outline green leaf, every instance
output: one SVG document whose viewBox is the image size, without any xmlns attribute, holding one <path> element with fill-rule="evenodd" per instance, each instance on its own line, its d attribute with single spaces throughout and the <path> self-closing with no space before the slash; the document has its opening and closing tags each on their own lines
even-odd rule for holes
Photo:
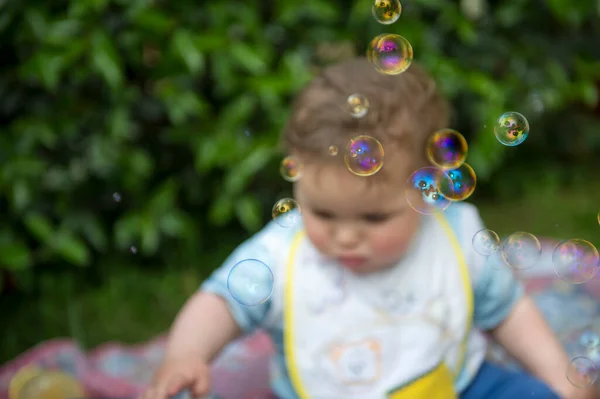
<svg viewBox="0 0 600 399">
<path fill-rule="evenodd" d="M 173 180 L 168 180 L 160 186 L 153 196 L 148 204 L 148 208 L 150 212 L 154 215 L 161 215 L 163 214 L 173 207 L 178 188 L 177 183 Z"/>
<path fill-rule="evenodd" d="M 185 215 L 175 210 L 173 210 L 166 214 L 161 217 L 159 223 L 161 231 L 166 234 L 170 236 L 177 237 L 182 235 L 187 229 L 188 223 Z"/>
<path fill-rule="evenodd" d="M 238 65 L 254 75 L 259 75 L 264 74 L 267 70 L 267 64 L 261 55 L 252 47 L 243 43 L 234 43 L 231 47 L 231 55 Z"/>
<path fill-rule="evenodd" d="M 133 12 L 131 18 L 137 27 L 145 30 L 151 32 L 156 35 L 161 35 L 167 33 L 175 25 L 175 21 L 167 16 L 167 14 L 156 10 L 146 8 L 138 12 Z"/>
<path fill-rule="evenodd" d="M 267 164 L 275 153 L 274 149 L 264 146 L 257 148 L 244 159 L 229 170 L 224 182 L 225 191 L 230 195 L 236 195 L 242 192 L 249 182 L 251 178 Z"/>
<path fill-rule="evenodd" d="M 50 246 L 54 252 L 70 263 L 79 266 L 85 266 L 88 264 L 90 255 L 87 247 L 83 241 L 68 231 L 60 231 L 53 239 Z"/>
<path fill-rule="evenodd" d="M 136 237 L 138 237 L 141 226 L 141 216 L 138 214 L 126 214 L 115 223 L 114 230 L 114 240 L 116 247 L 122 250 L 128 248 L 136 242 Z"/>
<path fill-rule="evenodd" d="M 124 106 L 115 107 L 115 108 L 109 117 L 109 131 L 112 137 L 119 139 L 126 139 L 130 137 L 131 133 L 131 121 L 128 108 Z"/>
<path fill-rule="evenodd" d="M 63 19 L 65 20 L 60 20 L 53 23 L 48 27 L 44 40 L 46 43 L 59 46 L 63 46 L 76 38 L 81 33 L 82 27 L 82 23 L 75 19 Z"/>
<path fill-rule="evenodd" d="M 92 44 L 91 53 L 92 65 L 96 71 L 100 73 L 109 86 L 113 89 L 121 88 L 123 81 L 121 62 L 120 57 L 110 38 L 105 33 L 98 31 L 92 35 Z"/>
<path fill-rule="evenodd" d="M 224 225 L 232 219 L 234 211 L 234 203 L 233 198 L 227 195 L 221 195 L 213 201 L 211 207 L 209 211 L 209 220 L 215 225 L 220 226 Z"/>
<path fill-rule="evenodd" d="M 12 203 L 16 211 L 20 212 L 29 206 L 32 200 L 32 190 L 30 185 L 27 181 L 23 180 L 19 180 L 14 182 L 12 188 Z"/>
<path fill-rule="evenodd" d="M 581 82 L 579 86 L 580 95 L 584 102 L 588 107 L 593 108 L 597 106 L 599 101 L 599 95 L 597 86 L 592 82 Z"/>
<path fill-rule="evenodd" d="M 108 243 L 107 237 L 102 226 L 99 219 L 89 212 L 85 214 L 80 216 L 80 221 L 79 230 L 82 234 L 93 246 L 96 250 L 100 251 L 104 251 L 106 248 Z"/>
<path fill-rule="evenodd" d="M 39 213 L 35 212 L 31 212 L 26 215 L 24 219 L 24 223 L 29 232 L 37 239 L 42 243 L 46 243 L 50 242 L 54 234 L 54 228 L 50 220 L 45 216 Z"/>
<path fill-rule="evenodd" d="M 239 199 L 236 203 L 236 214 L 241 223 L 245 229 L 249 232 L 255 232 L 259 230 L 262 223 L 262 219 L 260 209 L 260 204 L 256 197 L 246 195 Z"/>
<path fill-rule="evenodd" d="M 24 243 L 14 241 L 9 244 L 0 246 L 0 265 L 1 265 L 9 270 L 22 270 L 32 266 L 32 260 L 29 249 Z"/>
<path fill-rule="evenodd" d="M 192 74 L 198 74 L 203 70 L 205 62 L 204 56 L 198 49 L 190 32 L 186 30 L 178 29 L 173 36 L 173 45 L 178 55 L 185 63 L 187 67 Z"/>
<path fill-rule="evenodd" d="M 157 252 L 160 240 L 160 233 L 158 227 L 155 222 L 153 218 L 147 215 L 141 219 L 141 225 L 140 235 L 141 239 L 141 249 L 145 255 L 151 255 Z"/>
</svg>

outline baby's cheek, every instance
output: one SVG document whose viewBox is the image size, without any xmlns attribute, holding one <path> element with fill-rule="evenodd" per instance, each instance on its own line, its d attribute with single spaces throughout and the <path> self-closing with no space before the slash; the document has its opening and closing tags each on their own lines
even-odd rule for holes
<svg viewBox="0 0 600 399">
<path fill-rule="evenodd" d="M 313 245 L 322 253 L 327 253 L 328 246 L 328 241 L 329 241 L 326 229 L 317 222 L 309 218 L 304 218 L 305 229 L 308 237 Z"/>
<path fill-rule="evenodd" d="M 383 229 L 379 231 L 371 237 L 371 244 L 372 250 L 375 254 L 384 258 L 393 258 L 400 257 L 407 249 L 410 237 L 403 231 L 396 228 L 390 229 Z"/>
</svg>

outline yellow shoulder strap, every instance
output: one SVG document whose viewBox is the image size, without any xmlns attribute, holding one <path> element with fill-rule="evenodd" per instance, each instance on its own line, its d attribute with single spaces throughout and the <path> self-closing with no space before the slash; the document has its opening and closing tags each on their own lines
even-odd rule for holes
<svg viewBox="0 0 600 399">
<path fill-rule="evenodd" d="M 457 370 L 455 372 L 457 375 L 463 367 L 469 335 L 472 327 L 474 303 L 473 292 L 468 267 L 458 239 L 455 233 L 447 219 L 443 214 L 439 213 L 434 215 L 441 225 L 445 232 L 454 250 L 457 261 L 459 265 L 459 271 L 461 275 L 462 283 L 466 301 L 467 311 L 467 324 L 465 327 L 465 335 L 462 340 L 458 364 Z"/>
<path fill-rule="evenodd" d="M 299 372 L 296 366 L 296 362 L 294 346 L 294 337 L 295 329 L 293 323 L 292 306 L 294 291 L 292 286 L 292 282 L 294 274 L 295 259 L 297 258 L 297 252 L 302 240 L 306 235 L 305 230 L 300 230 L 293 239 L 291 249 L 287 260 L 284 290 L 284 301 L 283 310 L 284 324 L 283 328 L 284 340 L 284 354 L 286 361 L 289 377 L 299 399 L 310 399 L 301 381 Z"/>
</svg>

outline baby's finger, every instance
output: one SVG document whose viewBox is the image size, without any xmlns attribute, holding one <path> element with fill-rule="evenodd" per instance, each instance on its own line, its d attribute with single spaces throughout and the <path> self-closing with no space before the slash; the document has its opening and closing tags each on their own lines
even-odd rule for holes
<svg viewBox="0 0 600 399">
<path fill-rule="evenodd" d="M 169 396 L 173 396 L 185 388 L 187 388 L 190 383 L 189 378 L 183 375 L 179 374 L 174 376 L 168 381 L 167 386 L 167 392 Z"/>
<path fill-rule="evenodd" d="M 201 396 L 206 395 L 209 393 L 210 385 L 210 380 L 208 376 L 209 375 L 205 375 L 201 377 L 200 377 L 195 383 L 192 389 L 192 392 L 194 396 Z"/>
</svg>

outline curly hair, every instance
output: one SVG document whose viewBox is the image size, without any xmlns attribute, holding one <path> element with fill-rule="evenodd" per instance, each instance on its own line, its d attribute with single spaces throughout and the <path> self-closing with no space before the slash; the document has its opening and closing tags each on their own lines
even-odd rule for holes
<svg viewBox="0 0 600 399">
<path fill-rule="evenodd" d="M 335 146 L 343 151 L 350 139 L 358 135 L 369 135 L 380 141 L 386 151 L 386 158 L 389 153 L 388 149 L 401 148 L 411 154 L 418 154 L 414 160 L 417 167 L 426 164 L 425 148 L 428 137 L 438 130 L 449 126 L 449 106 L 447 101 L 438 91 L 434 80 L 415 62 L 402 74 L 393 76 L 381 74 L 364 58 L 359 57 L 327 67 L 297 96 L 293 103 L 290 117 L 283 131 L 282 142 L 285 151 L 323 159 L 332 158 L 329 154 L 329 146 Z M 361 118 L 356 118 L 351 115 L 347 101 L 348 97 L 356 92 L 366 97 L 370 104 L 367 114 Z"/>
</svg>

